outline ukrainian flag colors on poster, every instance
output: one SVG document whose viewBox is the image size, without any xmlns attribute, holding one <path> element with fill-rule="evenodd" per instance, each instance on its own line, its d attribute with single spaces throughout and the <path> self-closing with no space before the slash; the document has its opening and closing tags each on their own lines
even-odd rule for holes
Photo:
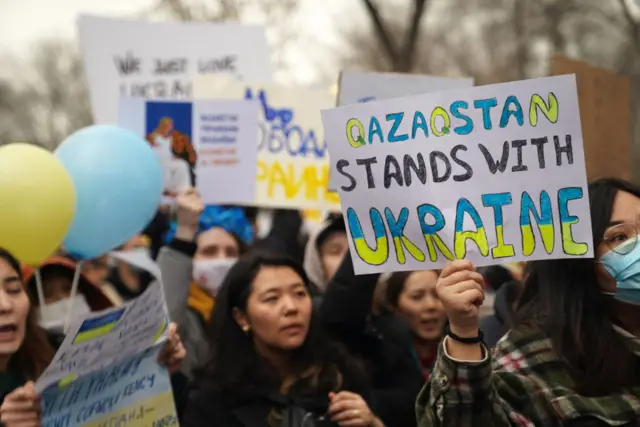
<svg viewBox="0 0 640 427">
<path fill-rule="evenodd" d="M 72 322 L 63 342 L 50 365 L 36 383 L 36 388 L 41 391 L 46 389 L 63 387 L 99 370 L 113 366 L 122 360 L 137 355 L 165 339 L 168 322 L 168 315 L 162 287 L 157 282 L 145 291 L 142 295 L 120 307 L 97 313 L 91 313 Z"/>
<path fill-rule="evenodd" d="M 288 88 L 271 84 L 256 84 L 222 77 L 206 76 L 199 76 L 194 79 L 194 97 L 200 99 L 240 99 L 255 100 L 259 102 L 260 120 L 258 135 L 258 155 L 255 205 L 272 208 L 303 209 L 314 209 L 332 211 L 339 211 L 340 207 L 337 195 L 328 191 L 329 168 L 328 155 L 325 144 L 320 114 L 320 110 L 335 105 L 335 99 L 328 91 L 298 88 Z"/>
<path fill-rule="evenodd" d="M 575 76 L 561 76 L 442 92 L 345 106 L 323 111 L 322 118 L 336 184 L 347 225 L 356 274 L 440 268 L 453 259 L 469 259 L 477 266 L 534 260 L 593 256 L 585 164 Z"/>
<path fill-rule="evenodd" d="M 167 426 L 177 425 L 177 417 L 169 373 L 157 363 L 158 355 L 162 348 L 163 342 L 109 366 L 81 377 L 67 385 L 47 388 L 42 394 L 43 406 L 43 426 L 58 427 L 84 426 L 91 427 L 105 427 L 123 425 L 130 427 Z"/>
</svg>

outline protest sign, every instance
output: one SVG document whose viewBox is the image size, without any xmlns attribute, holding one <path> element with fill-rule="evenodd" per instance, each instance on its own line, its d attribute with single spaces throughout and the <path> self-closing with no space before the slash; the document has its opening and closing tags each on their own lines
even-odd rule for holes
<svg viewBox="0 0 640 427">
<path fill-rule="evenodd" d="M 339 75 L 338 100 L 338 106 L 374 101 L 447 90 L 474 86 L 472 78 L 448 78 L 414 74 L 343 71 Z"/>
<path fill-rule="evenodd" d="M 243 99 L 258 100 L 260 107 L 260 121 L 257 144 L 258 148 L 257 175 L 255 204 L 262 207 L 301 209 L 340 210 L 337 195 L 328 192 L 328 157 L 322 129 L 320 110 L 332 106 L 335 101 L 327 91 L 296 88 L 287 88 L 269 84 L 265 85 L 245 83 L 227 78 L 208 76 L 199 76 L 194 81 L 194 96 L 199 99 Z"/>
<path fill-rule="evenodd" d="M 534 80 L 464 89 L 353 105 L 322 111 L 323 122 L 346 223 L 355 272 L 359 274 L 403 270 L 439 269 L 452 259 L 469 259 L 478 266 L 548 258 L 591 257 L 593 252 L 585 167 L 575 76 L 561 76 Z"/>
<path fill-rule="evenodd" d="M 148 288 L 142 295 L 122 306 L 73 320 L 60 347 L 51 363 L 36 383 L 36 388 L 41 391 L 55 384 L 62 385 L 75 381 L 80 377 L 114 364 L 151 347 L 165 336 L 168 324 L 168 315 L 162 287 L 156 283 Z"/>
<path fill-rule="evenodd" d="M 83 376 L 68 384 L 54 384 L 42 392 L 41 396 L 43 404 L 42 423 L 43 427 L 69 427 L 73 426 L 100 427 L 126 426 L 131 427 L 162 427 L 178 425 L 177 415 L 174 402 L 169 373 L 157 363 L 158 355 L 164 343 L 160 343 L 104 368 Z"/>
<path fill-rule="evenodd" d="M 261 82 L 271 81 L 271 70 L 266 38 L 263 27 L 245 25 L 196 22 L 181 23 L 173 22 L 151 22 L 81 16 L 78 22 L 80 44 L 90 90 L 91 102 L 95 123 L 117 123 L 119 97 L 138 97 L 150 99 L 174 99 L 183 100 L 192 98 L 191 78 L 199 74 L 229 75 Z"/>
<path fill-rule="evenodd" d="M 338 93 L 338 106 L 395 98 L 473 86 L 473 79 L 469 78 L 449 78 L 410 74 L 348 71 L 342 71 L 339 76 Z M 333 181 L 334 171 L 330 169 L 330 190 L 335 191 L 335 186 Z"/>
<path fill-rule="evenodd" d="M 586 166 L 589 180 L 607 177 L 617 177 L 628 180 L 632 178 L 631 165 L 631 139 L 630 82 L 628 77 L 620 76 L 609 70 L 593 66 L 585 62 L 574 60 L 558 54 L 552 59 L 553 75 L 576 74 L 583 134 Z"/>
<path fill-rule="evenodd" d="M 257 148 L 255 143 L 258 133 L 258 105 L 257 101 L 233 100 L 216 101 L 208 100 L 182 102 L 176 101 L 149 101 L 138 98 L 121 98 L 119 110 L 119 124 L 145 137 L 156 152 L 163 168 L 165 185 L 165 196 L 172 197 L 195 183 L 205 204 L 245 204 L 253 202 L 255 195 Z M 183 144 L 193 147 L 187 160 L 178 156 Z"/>
</svg>

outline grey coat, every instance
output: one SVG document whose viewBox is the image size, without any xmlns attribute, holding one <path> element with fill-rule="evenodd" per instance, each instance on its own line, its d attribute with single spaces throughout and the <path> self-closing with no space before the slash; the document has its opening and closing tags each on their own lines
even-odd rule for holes
<svg viewBox="0 0 640 427">
<path fill-rule="evenodd" d="M 159 253 L 157 260 L 162 276 L 164 291 L 170 319 L 177 324 L 179 333 L 187 354 L 185 359 L 181 366 L 181 370 L 188 378 L 192 380 L 194 368 L 203 366 L 209 354 L 205 328 L 205 324 L 200 314 L 189 308 L 187 304 L 192 280 L 192 273 L 193 255 L 195 251 L 195 244 L 188 242 L 175 240 L 171 244 L 162 248 Z"/>
</svg>

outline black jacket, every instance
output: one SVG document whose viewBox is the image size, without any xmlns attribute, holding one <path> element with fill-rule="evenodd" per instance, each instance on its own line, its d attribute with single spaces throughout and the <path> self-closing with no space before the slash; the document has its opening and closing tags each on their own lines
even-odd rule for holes
<svg viewBox="0 0 640 427">
<path fill-rule="evenodd" d="M 239 388 L 231 391 L 223 391 L 204 373 L 196 383 L 189 396 L 184 416 L 180 423 L 182 427 L 256 427 L 267 427 L 270 414 L 275 409 L 280 415 L 280 427 L 338 427 L 327 415 L 329 404 L 329 393 L 324 391 L 303 391 L 294 385 L 290 393 L 286 396 L 274 391 L 243 382 Z M 342 366 L 342 390 L 353 392 L 363 397 L 373 411 L 369 388 L 361 370 L 349 370 Z"/>
<path fill-rule="evenodd" d="M 329 284 L 320 307 L 321 319 L 326 330 L 343 343 L 351 353 L 363 359 L 368 367 L 372 385 L 372 392 L 376 413 L 388 427 L 410 427 L 416 425 L 415 402 L 418 394 L 424 383 L 424 375 L 411 351 L 412 343 L 410 328 L 402 319 L 390 314 L 375 316 L 371 314 L 373 296 L 379 275 L 354 275 L 351 255 L 347 253 L 342 264 Z"/>
<path fill-rule="evenodd" d="M 501 285 L 496 293 L 494 303 L 494 314 L 481 319 L 480 327 L 484 334 L 484 341 L 490 348 L 495 346 L 500 339 L 510 329 L 514 326 L 514 319 L 513 306 L 519 296 L 520 288 L 520 284 L 516 281 L 510 281 Z"/>
</svg>

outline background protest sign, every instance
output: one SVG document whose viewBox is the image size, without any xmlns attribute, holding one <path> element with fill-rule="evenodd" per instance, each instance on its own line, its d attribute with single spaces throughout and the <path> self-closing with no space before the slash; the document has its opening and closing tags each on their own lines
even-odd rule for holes
<svg viewBox="0 0 640 427">
<path fill-rule="evenodd" d="M 574 75 L 541 79 L 449 91 L 347 106 L 323 111 L 323 121 L 346 223 L 356 274 L 391 271 L 440 268 L 453 258 L 470 260 L 478 266 L 544 258 L 589 257 L 593 255 L 585 166 L 575 81 Z"/>
<path fill-rule="evenodd" d="M 176 101 L 149 101 L 138 98 L 121 98 L 119 112 L 119 125 L 129 129 L 146 138 L 152 146 L 163 167 L 166 196 L 174 196 L 195 183 L 205 204 L 249 204 L 255 199 L 257 150 L 256 142 L 258 131 L 258 105 L 257 101 L 233 100 L 216 101 L 208 100 L 182 102 Z M 191 147 L 187 157 L 177 155 L 184 149 L 184 145 Z"/>
<path fill-rule="evenodd" d="M 200 76 L 194 80 L 194 97 L 198 99 L 246 99 L 259 100 L 260 120 L 258 136 L 258 160 L 255 204 L 262 207 L 298 209 L 340 210 L 337 195 L 328 192 L 328 154 L 324 140 L 320 110 L 334 105 L 334 100 L 328 91 L 296 88 L 288 88 L 270 84 L 264 85 L 240 82 L 232 79 L 209 76 Z"/>
<path fill-rule="evenodd" d="M 91 102 L 95 123 L 117 123 L 118 101 L 120 97 L 138 97 L 150 99 L 192 99 L 191 79 L 198 74 L 232 75 L 238 78 L 245 78 L 261 82 L 271 81 L 272 77 L 266 38 L 262 27 L 235 24 L 152 22 L 81 16 L 78 22 L 80 44 L 90 90 Z"/>
<path fill-rule="evenodd" d="M 56 385 L 42 392 L 43 410 L 42 426 L 56 427 L 84 426 L 88 427 L 119 426 L 138 427 L 159 426 L 170 426 L 178 424 L 169 374 L 166 370 L 158 365 L 157 360 L 163 344 L 162 343 L 140 352 L 102 369 L 81 377 L 67 385 Z"/>
<path fill-rule="evenodd" d="M 573 60 L 561 55 L 557 55 L 552 59 L 553 75 L 576 74 L 583 134 L 587 175 L 590 180 L 607 177 L 616 177 L 628 180 L 632 178 L 631 165 L 631 159 L 630 84 L 629 78 L 617 75 L 613 72 L 605 69 L 593 66 L 585 62 Z"/>
<path fill-rule="evenodd" d="M 349 71 L 342 71 L 339 76 L 338 91 L 338 106 L 395 98 L 473 86 L 473 78 L 449 78 L 410 74 Z M 334 171 L 330 170 L 330 190 L 334 192 L 336 187 L 333 181 Z"/>
<path fill-rule="evenodd" d="M 114 364 L 151 347 L 165 337 L 168 324 L 168 315 L 162 287 L 156 283 L 148 288 L 142 295 L 120 307 L 115 308 L 96 313 L 92 313 L 74 320 L 66 333 L 64 341 L 56 353 L 53 360 L 36 383 L 36 388 L 41 391 L 55 385 L 62 385 L 75 381 L 80 377 Z"/>
<path fill-rule="evenodd" d="M 342 71 L 339 76 L 338 91 L 338 106 L 407 96 L 473 86 L 473 78 L 450 78 L 410 74 L 349 71 Z"/>
</svg>

